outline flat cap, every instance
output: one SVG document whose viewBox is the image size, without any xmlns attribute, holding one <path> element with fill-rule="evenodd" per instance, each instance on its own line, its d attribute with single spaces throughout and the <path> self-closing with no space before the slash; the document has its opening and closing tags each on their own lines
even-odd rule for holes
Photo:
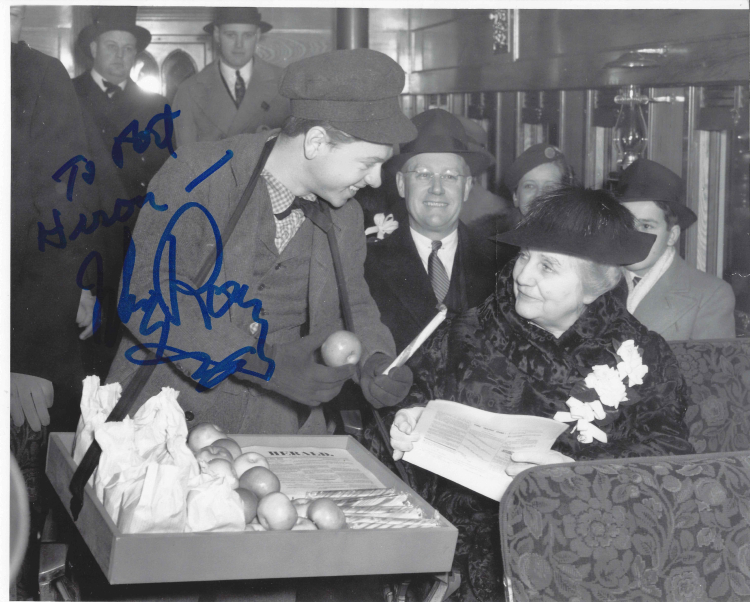
<svg viewBox="0 0 750 602">
<path fill-rule="evenodd" d="M 290 99 L 292 115 L 299 118 L 323 120 L 346 133 L 366 141 L 382 144 L 406 143 L 417 136 L 416 128 L 401 110 L 399 98 L 405 83 L 405 73 L 397 63 L 385 54 L 369 49 L 349 50 L 340 50 L 310 57 L 292 64 L 287 68 L 279 87 L 280 94 Z"/>
<path fill-rule="evenodd" d="M 527 149 L 520 155 L 516 159 L 504 175 L 504 182 L 506 186 L 511 192 L 515 191 L 522 177 L 531 170 L 543 164 L 560 161 L 567 167 L 567 162 L 564 155 L 560 149 L 555 146 L 543 143 L 533 145 Z"/>
</svg>

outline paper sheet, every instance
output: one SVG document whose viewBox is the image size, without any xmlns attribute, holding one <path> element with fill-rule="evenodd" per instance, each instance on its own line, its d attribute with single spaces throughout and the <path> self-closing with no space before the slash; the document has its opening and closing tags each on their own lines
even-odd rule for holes
<svg viewBox="0 0 750 602">
<path fill-rule="evenodd" d="M 418 423 L 415 432 L 421 436 L 412 450 L 404 455 L 404 460 L 447 478 L 483 495 L 499 501 L 505 490 L 512 480 L 504 471 L 509 464 L 512 452 L 519 450 L 549 450 L 559 435 L 567 429 L 568 425 L 550 419 L 531 416 L 498 414 L 443 400 L 434 400 L 429 402 Z"/>
<path fill-rule="evenodd" d="M 282 485 L 280 490 L 290 496 L 302 497 L 305 492 L 315 491 L 377 489 L 384 488 L 383 484 L 369 471 L 360 464 L 347 450 L 330 448 L 296 447 L 292 448 L 259 446 L 242 447 L 243 453 L 251 451 L 262 454 L 268 460 L 270 468 L 279 478 Z"/>
</svg>

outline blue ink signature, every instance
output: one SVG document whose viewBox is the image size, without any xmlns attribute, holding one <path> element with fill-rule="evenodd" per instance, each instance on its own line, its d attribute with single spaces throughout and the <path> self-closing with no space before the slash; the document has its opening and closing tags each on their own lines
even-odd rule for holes
<svg viewBox="0 0 750 602">
<path fill-rule="evenodd" d="M 155 210 L 161 212 L 167 210 L 168 206 L 164 204 L 160 205 L 156 203 L 154 192 L 149 192 L 145 195 L 140 195 L 132 199 L 117 199 L 112 215 L 108 216 L 104 210 L 96 210 L 91 217 L 91 224 L 89 226 L 87 217 L 84 213 L 79 214 L 79 221 L 71 233 L 66 237 L 65 230 L 60 218 L 61 212 L 54 208 L 52 212 L 54 227 L 49 229 L 41 222 L 37 222 L 38 228 L 37 238 L 39 251 L 45 252 L 47 245 L 56 248 L 65 249 L 68 241 L 72 241 L 82 234 L 90 235 L 96 231 L 100 224 L 104 227 L 110 227 L 118 222 L 127 222 L 133 214 L 135 207 L 141 208 L 147 203 Z M 57 237 L 56 242 L 49 237 Z"/>
<path fill-rule="evenodd" d="M 173 133 L 174 129 L 173 118 L 180 116 L 180 111 L 172 112 L 169 104 L 165 104 L 163 112 L 153 116 L 143 131 L 139 131 L 139 125 L 137 120 L 133 120 L 114 140 L 112 151 L 112 159 L 117 167 L 122 168 L 124 163 L 122 144 L 131 144 L 136 153 L 141 154 L 146 151 L 151 142 L 151 136 L 153 135 L 156 146 L 161 149 L 167 148 L 173 159 L 177 157 L 172 144 Z M 159 133 L 154 130 L 154 126 L 162 120 L 164 123 L 164 138 L 162 139 Z"/>
<path fill-rule="evenodd" d="M 73 192 L 75 182 L 78 171 L 78 163 L 82 161 L 87 172 L 81 175 L 85 182 L 90 185 L 93 183 L 95 175 L 95 165 L 92 160 L 88 160 L 82 154 L 72 158 L 68 161 L 55 172 L 52 177 L 56 182 L 61 182 L 62 175 L 67 171 L 70 170 L 68 178 L 66 193 L 66 197 L 68 201 L 72 202 Z"/>
<path fill-rule="evenodd" d="M 201 174 L 191 181 L 185 189 L 188 194 L 199 184 L 210 176 L 233 157 L 233 153 L 231 150 L 227 150 L 224 156 Z"/>
<path fill-rule="evenodd" d="M 211 213 L 201 203 L 189 202 L 178 209 L 167 224 L 157 247 L 153 267 L 153 287 L 146 298 L 138 300 L 130 291 L 136 253 L 135 244 L 131 242 L 125 257 L 122 280 L 122 288 L 118 305 L 118 313 L 123 323 L 127 324 L 135 312 L 142 311 L 139 329 L 140 335 L 147 336 L 159 331 L 159 343 L 146 343 L 129 348 L 125 354 L 128 360 L 139 365 L 156 364 L 191 359 L 199 361 L 201 366 L 190 376 L 199 383 L 195 390 L 214 387 L 233 373 L 240 372 L 269 381 L 276 367 L 274 361 L 264 355 L 264 346 L 269 324 L 260 317 L 261 301 L 257 299 L 244 299 L 250 286 L 232 281 L 219 285 L 215 283 L 220 275 L 223 258 L 223 249 L 220 231 Z M 235 304 L 244 309 L 252 309 L 252 318 L 260 327 L 257 348 L 250 346 L 242 347 L 222 360 L 216 362 L 206 353 L 185 351 L 169 346 L 168 339 L 171 325 L 180 326 L 181 322 L 178 294 L 193 298 L 199 305 L 206 330 L 212 330 L 212 318 L 220 318 Z M 189 210 L 203 211 L 211 226 L 216 244 L 216 257 L 212 272 L 206 283 L 196 289 L 190 284 L 178 278 L 176 272 L 177 238 L 172 232 L 181 217 Z M 256 353 L 260 359 L 269 364 L 264 374 L 244 369 L 246 362 L 242 356 Z M 168 291 L 162 291 L 161 269 L 165 254 L 168 268 Z M 156 358 L 137 359 L 133 356 L 145 347 L 154 351 Z M 226 297 L 226 302 L 218 307 L 214 307 L 217 297 Z M 155 315 L 158 308 L 164 317 L 158 321 Z"/>
</svg>

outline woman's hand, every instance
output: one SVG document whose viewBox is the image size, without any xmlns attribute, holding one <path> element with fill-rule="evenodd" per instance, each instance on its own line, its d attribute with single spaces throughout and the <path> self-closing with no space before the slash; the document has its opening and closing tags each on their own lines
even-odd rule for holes
<svg viewBox="0 0 750 602">
<path fill-rule="evenodd" d="M 418 421 L 424 410 L 422 406 L 409 408 L 400 410 L 396 413 L 393 424 L 390 430 L 390 442 L 393 449 L 393 460 L 399 460 L 403 457 L 404 453 L 413 449 L 413 443 L 419 439 L 419 436 L 413 433 Z"/>
<path fill-rule="evenodd" d="M 506 472 L 509 476 L 514 477 L 524 470 L 536 465 L 540 465 L 566 463 L 574 462 L 573 459 L 558 452 L 550 450 L 546 451 L 531 450 L 527 451 L 517 451 L 512 453 L 511 460 L 511 464 L 506 468 Z"/>
</svg>

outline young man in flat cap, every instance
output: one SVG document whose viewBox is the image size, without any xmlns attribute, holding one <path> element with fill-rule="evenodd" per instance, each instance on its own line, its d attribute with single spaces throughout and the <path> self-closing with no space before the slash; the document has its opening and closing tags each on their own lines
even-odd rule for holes
<svg viewBox="0 0 750 602">
<path fill-rule="evenodd" d="M 178 146 L 198 141 L 216 141 L 242 133 L 254 133 L 261 130 L 280 127 L 289 113 L 289 100 L 278 93 L 278 85 L 284 70 L 255 56 L 256 45 L 261 35 L 273 27 L 263 20 L 257 8 L 251 7 L 217 8 L 215 20 L 204 27 L 204 31 L 212 34 L 218 58 L 179 86 L 174 101 L 174 109 L 182 111 L 175 123 Z"/>
<path fill-rule="evenodd" d="M 727 282 L 692 267 L 682 259 L 676 249 L 681 233 L 697 220 L 697 216 L 683 203 L 683 179 L 667 168 L 651 160 L 639 159 L 623 171 L 619 184 L 619 200 L 635 215 L 638 230 L 658 236 L 645 261 L 627 267 L 626 276 L 628 291 L 627 308 L 642 323 L 668 340 L 731 338 L 735 337 L 734 296 L 731 286 Z"/>
<path fill-rule="evenodd" d="M 157 365 L 132 410 L 166 386 L 176 389 L 190 427 L 200 422 L 215 423 L 231 433 L 325 433 L 326 425 L 319 405 L 333 399 L 347 379 L 356 379 L 370 404 L 380 407 L 401 402 L 411 386 L 411 372 L 405 367 L 382 374 L 395 355 L 394 339 L 382 322 L 363 275 L 366 246 L 360 207 L 348 202 L 361 187 L 381 185 L 381 165 L 393 155 L 393 144 L 409 142 L 417 132 L 401 111 L 398 98 L 406 77 L 398 64 L 380 52 L 362 49 L 331 52 L 299 61 L 289 66 L 279 89 L 291 102 L 292 115 L 280 132 L 241 135 L 221 141 L 186 146 L 155 177 L 150 188 L 163 211 L 148 210 L 138 221 L 130 250 L 132 267 L 123 274 L 120 313 L 127 330 L 107 380 L 127 385 L 134 376 L 143 353 L 136 345 L 147 345 L 162 357 L 176 358 Z M 327 368 L 315 356 L 327 336 L 349 321 L 365 349 L 359 364 Z M 255 170 L 260 175 L 230 237 L 226 228 Z M 222 243 L 223 254 L 216 260 L 215 249 Z M 202 265 L 209 265 L 208 276 L 200 275 Z M 233 375 L 221 381 L 221 368 Z"/>
</svg>

